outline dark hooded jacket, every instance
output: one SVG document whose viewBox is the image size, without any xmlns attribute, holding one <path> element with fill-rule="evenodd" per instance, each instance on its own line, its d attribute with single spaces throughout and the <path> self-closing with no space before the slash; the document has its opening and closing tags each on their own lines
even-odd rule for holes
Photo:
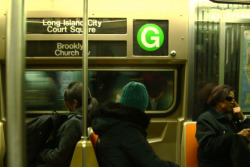
<svg viewBox="0 0 250 167">
<path fill-rule="evenodd" d="M 198 153 L 198 159 L 199 167 L 250 167 L 250 151 L 248 148 L 247 139 L 237 134 L 240 131 L 245 128 L 250 128 L 250 120 L 248 119 L 241 123 L 235 115 L 231 114 L 231 118 L 229 120 L 223 113 L 219 112 L 212 108 L 211 109 L 200 115 L 197 121 L 196 137 L 199 144 Z"/>
<path fill-rule="evenodd" d="M 82 133 L 82 117 L 81 113 L 82 109 L 78 108 L 73 112 L 69 114 L 68 118 L 60 127 L 56 133 L 56 134 L 53 140 L 47 144 L 46 148 L 41 151 L 38 158 L 39 160 L 39 165 L 36 167 L 69 167 L 74 152 L 75 146 L 80 139 L 81 139 Z"/>
<path fill-rule="evenodd" d="M 98 139 L 96 149 L 96 154 L 98 162 L 100 167 L 177 167 L 178 165 L 168 161 L 164 161 L 160 159 L 155 153 L 152 148 L 147 141 L 146 136 L 147 135 L 145 130 L 147 129 L 150 120 L 143 111 L 137 109 L 132 107 L 129 107 L 119 103 L 110 103 L 106 104 L 100 105 L 98 109 L 90 113 L 90 119 L 93 130 L 98 135 Z"/>
</svg>

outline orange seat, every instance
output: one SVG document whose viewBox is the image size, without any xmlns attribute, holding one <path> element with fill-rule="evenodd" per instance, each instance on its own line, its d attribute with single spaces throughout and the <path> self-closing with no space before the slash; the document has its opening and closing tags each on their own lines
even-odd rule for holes
<svg viewBox="0 0 250 167">
<path fill-rule="evenodd" d="M 183 131 L 182 148 L 182 152 L 185 153 L 181 156 L 183 156 L 182 160 L 183 166 L 188 167 L 198 167 L 197 153 L 198 147 L 198 143 L 196 137 L 195 139 L 196 127 L 196 122 L 185 122 L 184 124 Z"/>
<path fill-rule="evenodd" d="M 95 149 L 96 149 L 96 145 L 98 137 L 98 135 L 97 135 L 93 132 L 92 132 L 89 138 L 90 138 L 90 142 L 91 141 L 94 148 Z"/>
</svg>

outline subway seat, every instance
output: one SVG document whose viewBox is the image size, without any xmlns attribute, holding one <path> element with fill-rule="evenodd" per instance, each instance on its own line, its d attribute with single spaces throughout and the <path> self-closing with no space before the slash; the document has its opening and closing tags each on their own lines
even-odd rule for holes
<svg viewBox="0 0 250 167">
<path fill-rule="evenodd" d="M 91 141 L 95 151 L 96 148 L 97 141 L 98 139 L 98 135 L 97 135 L 93 132 L 92 132 L 89 137 L 90 141 Z"/>
<path fill-rule="evenodd" d="M 196 122 L 185 122 L 183 126 L 182 140 L 181 149 L 181 159 L 182 167 L 198 167 L 197 152 L 198 148 L 198 144 L 197 140 L 195 136 L 196 130 Z"/>
<path fill-rule="evenodd" d="M 86 143 L 86 167 L 99 167 L 96 157 L 94 148 L 91 141 L 89 140 L 87 140 Z M 80 140 L 76 145 L 73 156 L 71 162 L 70 167 L 80 167 L 84 166 L 82 164 L 82 155 L 83 157 L 82 150 L 82 140 Z"/>
</svg>

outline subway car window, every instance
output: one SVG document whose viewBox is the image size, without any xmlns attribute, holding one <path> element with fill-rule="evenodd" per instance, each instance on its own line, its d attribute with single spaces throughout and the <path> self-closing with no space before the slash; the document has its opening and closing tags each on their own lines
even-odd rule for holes
<svg viewBox="0 0 250 167">
<path fill-rule="evenodd" d="M 165 113 L 170 112 L 175 104 L 176 98 L 176 70 L 156 71 L 112 71 L 90 70 L 89 73 L 89 81 L 88 85 L 92 95 L 94 97 L 101 103 L 107 101 L 119 102 L 122 88 L 129 82 L 132 81 L 142 82 L 146 87 L 148 91 L 149 100 L 148 105 L 147 112 L 152 113 Z M 82 81 L 82 71 L 25 71 L 26 101 L 26 109 L 29 113 L 32 112 L 42 112 L 55 110 L 56 111 L 67 111 L 66 107 L 64 103 L 64 90 L 68 84 L 74 81 Z"/>
<path fill-rule="evenodd" d="M 74 81 L 82 81 L 82 77 L 81 79 L 82 73 L 79 71 L 26 71 L 25 74 L 25 78 L 26 110 L 29 111 L 67 111 L 67 109 L 64 103 L 64 91 L 65 89 L 69 84 L 70 83 Z"/>
<path fill-rule="evenodd" d="M 225 66 L 223 68 L 224 72 L 223 79 L 224 83 L 230 85 L 237 90 L 235 96 L 236 100 L 242 108 L 244 112 L 249 112 L 250 103 L 244 103 L 247 102 L 246 90 L 249 89 L 249 85 L 241 85 L 241 80 L 243 84 L 248 79 L 244 78 L 240 78 L 241 75 L 246 76 L 243 71 L 245 71 L 240 64 L 241 58 L 244 57 L 242 53 L 247 54 L 248 51 L 245 43 L 250 39 L 242 36 L 241 35 L 244 27 L 249 27 L 249 22 L 243 21 L 245 18 L 249 17 L 249 5 L 227 5 L 202 1 L 197 2 L 197 6 L 195 18 L 196 20 L 195 38 L 194 73 L 194 95 L 192 98 L 194 103 L 192 107 L 192 119 L 196 121 L 200 113 L 204 110 L 202 106 L 207 103 L 202 94 L 204 94 L 204 89 L 210 90 L 210 86 L 219 84 L 219 74 L 221 70 L 219 61 L 220 57 L 224 57 Z M 220 27 L 223 20 L 225 20 L 225 26 Z M 223 41 L 225 45 L 220 45 L 219 41 Z M 221 49 L 224 51 L 224 55 L 220 54 Z M 224 34 L 220 34 L 220 30 L 224 30 Z M 223 50 L 221 46 L 225 47 Z M 222 35 L 224 39 L 221 38 Z M 240 93 L 245 93 L 244 95 Z"/>
</svg>

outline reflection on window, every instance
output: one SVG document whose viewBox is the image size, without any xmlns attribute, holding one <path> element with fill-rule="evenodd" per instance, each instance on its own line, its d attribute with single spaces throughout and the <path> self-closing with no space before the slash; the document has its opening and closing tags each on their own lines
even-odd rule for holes
<svg viewBox="0 0 250 167">
<path fill-rule="evenodd" d="M 89 85 L 93 95 L 101 102 L 103 102 L 107 100 L 115 102 L 119 102 L 122 89 L 128 82 L 132 81 L 143 82 L 146 87 L 148 91 L 149 95 L 149 101 L 148 110 L 167 110 L 173 104 L 174 90 L 173 84 L 174 78 L 174 71 L 160 71 L 162 72 L 154 71 L 155 72 L 149 71 L 109 71 L 91 71 L 89 75 L 91 78 Z"/>
<path fill-rule="evenodd" d="M 88 85 L 92 95 L 94 97 L 101 103 L 107 101 L 119 102 L 122 89 L 127 83 L 131 81 L 135 81 L 143 83 L 146 87 L 148 91 L 149 99 L 149 104 L 147 110 L 151 110 L 156 111 L 169 109 L 172 105 L 175 97 L 174 90 L 174 73 L 173 69 L 168 71 L 89 71 L 89 81 Z M 73 81 L 82 81 L 82 75 L 81 71 L 28 71 L 25 73 L 26 85 L 26 107 L 27 111 L 46 111 L 51 110 L 62 111 L 66 111 L 67 109 L 64 103 L 64 97 L 63 97 L 65 88 Z"/>
<path fill-rule="evenodd" d="M 62 110 L 66 111 L 67 109 L 65 104 L 64 103 L 64 91 L 65 89 L 69 84 L 70 83 L 74 81 L 82 81 L 81 77 L 82 73 L 79 71 L 26 71 L 25 73 L 25 77 L 26 83 L 25 81 L 26 105 L 26 110 L 31 111 L 35 110 L 38 111 L 45 110 L 50 111 L 54 110 L 59 111 L 57 110 Z"/>
<path fill-rule="evenodd" d="M 149 97 L 149 102 L 148 109 L 151 110 L 165 110 L 169 108 L 172 104 L 173 100 L 173 81 L 172 79 L 168 79 L 168 76 L 164 75 L 163 75 L 159 72 L 153 72 L 146 74 L 143 78 L 143 82 L 147 89 Z"/>
</svg>

